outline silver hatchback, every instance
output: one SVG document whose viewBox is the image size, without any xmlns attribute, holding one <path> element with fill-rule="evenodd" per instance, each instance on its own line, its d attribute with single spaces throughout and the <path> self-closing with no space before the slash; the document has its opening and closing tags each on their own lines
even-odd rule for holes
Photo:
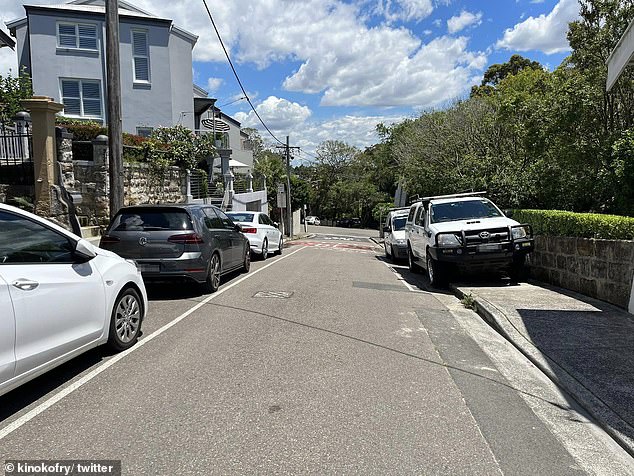
<svg viewBox="0 0 634 476">
<path fill-rule="evenodd" d="M 226 214 L 216 207 L 208 205 L 172 204 L 174 205 L 147 205 L 124 207 L 116 214 L 101 240 L 100 247 L 112 251 L 125 258 L 134 259 L 137 263 L 145 280 L 187 279 L 202 284 L 206 292 L 213 292 L 218 289 L 221 275 L 240 269 L 248 273 L 250 267 L 250 249 L 249 242 L 240 229 Z"/>
</svg>

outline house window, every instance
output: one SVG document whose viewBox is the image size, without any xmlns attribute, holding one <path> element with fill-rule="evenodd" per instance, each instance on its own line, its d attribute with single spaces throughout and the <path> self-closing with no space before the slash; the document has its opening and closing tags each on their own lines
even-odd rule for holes
<svg viewBox="0 0 634 476">
<path fill-rule="evenodd" d="M 64 105 L 64 115 L 93 118 L 102 118 L 101 92 L 100 81 L 94 80 L 62 79 L 61 82 L 62 102 Z"/>
<path fill-rule="evenodd" d="M 96 25 L 91 24 L 57 23 L 57 31 L 58 47 L 63 48 L 91 50 L 97 51 L 97 30 Z"/>
<path fill-rule="evenodd" d="M 138 136 L 143 137 L 150 137 L 153 131 L 153 127 L 137 126 L 136 131 Z"/>
<path fill-rule="evenodd" d="M 146 31 L 132 30 L 132 43 L 133 57 L 134 79 L 135 82 L 150 82 L 149 54 L 148 41 L 148 35 Z"/>
</svg>

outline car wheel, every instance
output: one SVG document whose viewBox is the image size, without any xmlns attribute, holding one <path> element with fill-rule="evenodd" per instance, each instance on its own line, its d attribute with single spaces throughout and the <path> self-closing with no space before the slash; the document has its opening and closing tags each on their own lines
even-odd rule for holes
<svg viewBox="0 0 634 476">
<path fill-rule="evenodd" d="M 217 291 L 219 287 L 220 283 L 221 265 L 220 258 L 218 254 L 214 253 L 211 258 L 209 266 L 209 271 L 206 280 L 203 285 L 203 288 L 206 293 L 213 293 Z"/>
<path fill-rule="evenodd" d="M 280 235 L 279 243 L 277 252 L 276 253 L 277 255 L 281 255 L 283 251 L 283 237 L 284 236 Z"/>
<path fill-rule="evenodd" d="M 140 334 L 142 311 L 142 302 L 136 290 L 132 288 L 127 288 L 117 297 L 112 311 L 108 341 L 108 346 L 117 351 L 122 351 L 127 349 L 136 343 Z"/>
<path fill-rule="evenodd" d="M 242 271 L 246 273 L 250 272 L 251 260 L 251 253 L 250 248 L 247 244 L 244 258 Z"/>
<path fill-rule="evenodd" d="M 426 260 L 427 268 L 427 273 L 430 284 L 435 287 L 439 287 L 445 285 L 445 276 L 444 271 L 437 261 L 433 259 L 428 252 Z"/>
<path fill-rule="evenodd" d="M 261 259 L 264 260 L 266 260 L 268 255 L 268 241 L 269 240 L 265 239 L 262 245 Z"/>
<path fill-rule="evenodd" d="M 409 270 L 413 273 L 417 273 L 419 272 L 419 268 L 416 264 L 414 258 L 413 251 L 412 253 L 411 247 L 408 247 L 408 266 Z"/>
</svg>

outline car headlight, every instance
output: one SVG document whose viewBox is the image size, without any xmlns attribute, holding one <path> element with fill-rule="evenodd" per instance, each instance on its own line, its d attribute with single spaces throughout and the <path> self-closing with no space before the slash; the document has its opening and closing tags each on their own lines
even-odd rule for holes
<svg viewBox="0 0 634 476">
<path fill-rule="evenodd" d="M 512 228 L 512 239 L 515 240 L 527 237 L 527 232 L 525 228 L 526 227 L 516 227 Z"/>
<path fill-rule="evenodd" d="M 453 247 L 457 247 L 461 246 L 461 243 L 457 236 L 453 234 L 440 234 L 442 235 L 438 235 L 438 245 L 440 246 Z"/>
</svg>

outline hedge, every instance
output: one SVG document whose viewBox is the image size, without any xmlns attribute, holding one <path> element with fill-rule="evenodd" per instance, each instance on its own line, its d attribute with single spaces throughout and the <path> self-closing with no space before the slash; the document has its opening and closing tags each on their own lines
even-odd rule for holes
<svg viewBox="0 0 634 476">
<path fill-rule="evenodd" d="M 513 210 L 512 218 L 518 222 L 531 224 L 535 235 L 564 236 L 601 239 L 626 240 L 634 240 L 634 218 L 630 217 L 589 213 L 578 213 L 556 210 Z"/>
</svg>

